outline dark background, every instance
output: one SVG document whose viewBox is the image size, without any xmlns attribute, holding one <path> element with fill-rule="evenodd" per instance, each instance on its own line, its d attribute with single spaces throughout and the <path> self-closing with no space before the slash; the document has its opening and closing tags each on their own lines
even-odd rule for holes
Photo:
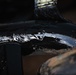
<svg viewBox="0 0 76 75">
<path fill-rule="evenodd" d="M 0 23 L 13 22 L 23 21 L 27 20 L 31 20 L 33 15 L 34 5 L 34 0 L 0 0 Z M 57 6 L 62 15 L 66 18 L 72 20 L 75 24 L 76 22 L 76 13 L 75 15 L 76 11 L 76 0 L 58 0 L 58 5 Z"/>
<path fill-rule="evenodd" d="M 58 0 L 58 5 L 57 5 L 59 10 L 63 16 L 67 19 L 71 20 L 72 22 L 76 23 L 76 0 Z"/>
</svg>

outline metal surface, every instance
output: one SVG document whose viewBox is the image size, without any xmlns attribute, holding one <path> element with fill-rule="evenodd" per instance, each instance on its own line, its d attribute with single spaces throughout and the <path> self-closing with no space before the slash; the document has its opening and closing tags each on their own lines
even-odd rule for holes
<svg viewBox="0 0 76 75">
<path fill-rule="evenodd" d="M 59 43 L 64 44 L 70 47 L 76 47 L 76 39 L 75 39 L 71 37 L 59 34 L 54 34 L 45 32 L 41 33 L 43 32 L 39 32 L 36 34 L 14 34 L 11 36 L 1 36 L 0 39 L 0 43 L 11 42 L 15 42 L 24 43 L 34 40 L 40 41 L 40 42 L 44 41 L 45 38 L 53 39 L 51 38 L 56 39 L 54 41 Z M 50 41 L 49 39 L 49 42 L 53 41 L 53 40 Z"/>
<path fill-rule="evenodd" d="M 35 0 L 35 13 L 36 19 L 37 19 L 41 20 L 39 19 L 44 20 L 48 20 L 56 22 L 61 22 L 59 21 L 63 22 L 67 22 L 68 21 L 64 19 L 60 14 L 58 10 L 56 4 L 57 6 L 57 0 Z"/>
<path fill-rule="evenodd" d="M 35 0 L 35 8 L 43 8 L 48 6 L 48 7 L 56 5 L 54 4 L 57 3 L 57 0 Z"/>
<path fill-rule="evenodd" d="M 30 54 L 36 50 L 42 50 L 40 51 L 44 50 L 42 51 L 48 50 L 46 51 L 50 50 L 55 49 L 55 51 L 61 49 L 66 49 L 76 47 L 76 39 L 69 36 L 64 35 L 61 35 L 64 33 L 64 34 L 68 33 L 66 34 L 74 35 L 69 33 L 74 33 L 75 35 L 76 30 L 74 24 L 73 26 L 69 24 L 68 23 L 67 27 L 65 23 L 66 21 L 59 13 L 56 7 L 57 0 L 35 0 L 35 14 L 37 19 L 39 19 L 39 21 L 44 19 L 46 20 L 50 20 L 49 25 L 47 21 L 45 26 L 41 24 L 42 22 L 41 23 L 40 21 L 38 25 L 37 22 L 32 24 L 32 23 L 28 22 L 28 23 L 27 25 L 24 21 L 24 23 L 13 23 L 9 24 L 10 26 L 9 28 L 8 24 L 4 24 L 4 29 L 2 24 L 0 25 L 2 25 L 0 29 L 2 36 L 0 36 L 0 44 L 12 42 L 17 42 L 21 44 L 22 44 L 21 47 L 23 46 L 23 49 L 19 50 L 21 49 L 17 46 L 14 46 L 14 44 L 10 45 L 8 45 L 6 49 L 7 49 L 7 61 L 8 65 L 9 75 L 16 75 L 14 74 L 19 75 L 22 74 L 21 63 L 21 53 L 20 51 L 24 49 L 23 53 L 25 52 L 27 55 Z M 61 22 L 64 22 L 65 26 L 61 24 L 59 26 L 56 24 Z M 51 32 L 42 31 L 44 32 L 38 32 L 43 30 L 47 30 Z M 58 33 L 62 31 L 64 32 L 61 34 L 60 33 Z M 2 59 L 4 61 L 0 61 L 6 63 L 4 62 L 7 62 Z M 19 32 L 15 34 L 15 31 Z M 36 33 L 32 33 L 33 31 L 35 32 L 36 30 Z M 20 32 L 22 34 L 17 34 Z M 30 23 L 31 26 L 29 26 L 29 23 Z M 2 65 L 2 69 L 4 68 Z M 9 36 L 6 35 L 9 34 Z M 37 30 L 40 29 L 42 30 Z M 55 33 L 50 33 L 53 32 Z M 19 25 L 19 29 L 18 27 Z M 65 31 L 64 29 L 65 27 Z M 56 34 L 55 32 L 56 30 Z M 43 22 L 44 23 L 44 20 Z M 61 25 L 63 26 L 60 26 Z M 10 35 L 11 34 L 13 35 Z M 12 67 L 14 68 L 11 68 Z M 13 72 L 14 70 L 14 73 Z"/>
</svg>

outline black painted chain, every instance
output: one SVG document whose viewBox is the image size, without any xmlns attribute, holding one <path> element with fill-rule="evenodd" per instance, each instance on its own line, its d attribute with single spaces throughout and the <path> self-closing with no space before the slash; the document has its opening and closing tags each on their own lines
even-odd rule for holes
<svg viewBox="0 0 76 75">
<path fill-rule="evenodd" d="M 60 14 L 58 10 L 56 4 L 57 6 L 57 0 L 35 0 L 35 15 L 37 19 L 46 20 L 48 20 L 57 22 L 60 21 L 58 22 L 62 21 L 60 22 L 66 22 L 66 21 Z"/>
</svg>

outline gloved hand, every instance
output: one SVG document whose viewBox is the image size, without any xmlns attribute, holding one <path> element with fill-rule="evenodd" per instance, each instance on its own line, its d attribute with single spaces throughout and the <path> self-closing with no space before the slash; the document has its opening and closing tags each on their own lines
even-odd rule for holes
<svg viewBox="0 0 76 75">
<path fill-rule="evenodd" d="M 40 75 L 71 75 L 69 74 L 74 75 L 76 74 L 76 49 L 73 50 L 58 56 L 52 58 L 45 62 L 40 69 Z"/>
</svg>

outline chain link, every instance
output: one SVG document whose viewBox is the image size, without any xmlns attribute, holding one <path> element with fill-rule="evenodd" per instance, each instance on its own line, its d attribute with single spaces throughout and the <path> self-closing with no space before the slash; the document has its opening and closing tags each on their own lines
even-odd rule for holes
<svg viewBox="0 0 76 75">
<path fill-rule="evenodd" d="M 57 0 L 35 0 L 35 7 L 38 8 L 43 8 L 49 6 L 55 6 L 56 3 L 57 5 Z"/>
</svg>

